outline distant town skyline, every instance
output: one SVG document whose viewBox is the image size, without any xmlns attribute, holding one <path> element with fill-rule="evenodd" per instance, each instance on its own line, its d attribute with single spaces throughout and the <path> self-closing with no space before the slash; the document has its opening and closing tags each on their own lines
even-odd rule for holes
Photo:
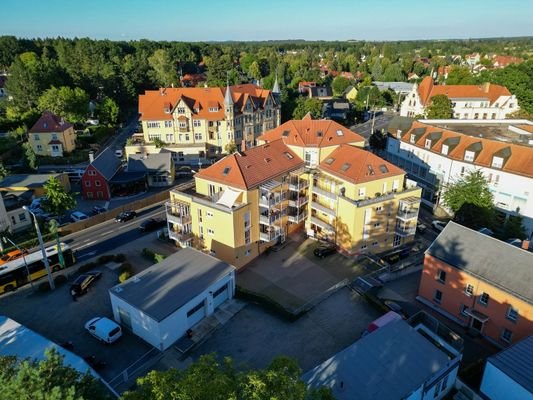
<svg viewBox="0 0 533 400">
<path fill-rule="evenodd" d="M 205 0 L 199 8 L 182 1 L 152 0 L 116 0 L 112 1 L 94 0 L 89 2 L 58 0 L 5 0 L 2 7 L 5 13 L 0 30 L 0 35 L 13 35 L 26 38 L 63 37 L 88 37 L 96 39 L 130 40 L 209 41 L 322 40 L 372 40 L 379 41 L 456 39 L 531 36 L 533 32 L 530 18 L 533 13 L 533 2 L 509 0 L 504 3 L 494 0 L 451 0 L 444 2 L 413 0 L 409 3 L 394 0 L 370 1 L 331 0 L 327 2 L 312 0 L 303 0 L 259 2 L 252 1 L 243 6 L 242 1 L 232 0 L 221 1 Z"/>
</svg>

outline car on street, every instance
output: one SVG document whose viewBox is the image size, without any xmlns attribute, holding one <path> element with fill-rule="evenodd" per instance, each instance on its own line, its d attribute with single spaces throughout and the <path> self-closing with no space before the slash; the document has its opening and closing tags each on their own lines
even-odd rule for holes
<svg viewBox="0 0 533 400">
<path fill-rule="evenodd" d="M 326 245 L 321 245 L 314 249 L 313 253 L 316 257 L 320 258 L 324 258 L 328 256 L 336 253 L 336 246 L 333 244 L 328 244 Z"/>
<path fill-rule="evenodd" d="M 131 220 L 137 216 L 137 213 L 134 211 L 123 211 L 116 216 L 115 219 L 116 222 L 125 222 Z"/>
<path fill-rule="evenodd" d="M 421 233 L 421 234 L 425 232 L 427 230 L 427 226 L 425 224 L 418 222 L 416 228 L 417 232 Z"/>
<path fill-rule="evenodd" d="M 20 258 L 23 254 L 27 254 L 28 253 L 26 249 L 22 249 L 22 250 L 17 249 L 12 251 L 8 252 L 0 258 L 0 265 L 14 260 Z"/>
<path fill-rule="evenodd" d="M 77 222 L 88 219 L 89 217 L 85 214 L 82 212 L 78 211 L 74 211 L 71 215 L 71 218 L 73 222 Z"/>
<path fill-rule="evenodd" d="M 122 335 L 122 330 L 120 326 L 115 322 L 108 318 L 104 317 L 95 317 L 87 322 L 85 325 L 85 329 L 93 336 L 104 343 L 109 344 L 114 342 L 119 339 Z"/>
<path fill-rule="evenodd" d="M 91 285 L 101 278 L 102 272 L 100 271 L 93 271 L 82 274 L 78 277 L 71 286 L 70 291 L 71 295 L 74 297 L 80 296 L 88 292 Z"/>
<path fill-rule="evenodd" d="M 401 306 L 397 303 L 393 301 L 389 300 L 385 300 L 384 303 L 385 306 L 390 310 L 395 312 L 403 317 L 404 319 L 407 318 L 407 315 Z"/>
<path fill-rule="evenodd" d="M 141 223 L 140 227 L 139 225 L 139 230 L 142 232 L 147 232 L 152 231 L 165 226 L 166 225 L 166 221 L 153 218 L 150 218 Z"/>
<path fill-rule="evenodd" d="M 95 215 L 103 213 L 107 211 L 108 210 L 104 207 L 100 206 L 94 206 L 92 210 L 93 214 Z"/>
<path fill-rule="evenodd" d="M 442 221 L 434 220 L 431 224 L 433 228 L 434 229 L 440 232 L 444 229 L 447 223 Z"/>
</svg>

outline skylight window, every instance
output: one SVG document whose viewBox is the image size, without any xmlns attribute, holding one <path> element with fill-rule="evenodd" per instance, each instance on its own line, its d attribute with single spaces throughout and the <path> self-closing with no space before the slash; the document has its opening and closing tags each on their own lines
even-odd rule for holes
<svg viewBox="0 0 533 400">
<path fill-rule="evenodd" d="M 294 159 L 293 158 L 293 155 L 288 152 L 284 152 L 285 156 L 290 160 Z"/>
<path fill-rule="evenodd" d="M 317 131 L 317 137 L 322 137 L 323 136 L 323 132 L 321 131 Z"/>
<path fill-rule="evenodd" d="M 231 167 L 225 167 L 223 171 L 223 175 L 226 176 L 228 175 L 231 169 Z"/>
<path fill-rule="evenodd" d="M 324 162 L 326 163 L 324 164 L 331 165 L 334 161 L 335 159 L 331 157 L 327 158 Z"/>
<path fill-rule="evenodd" d="M 384 164 L 383 164 L 379 166 L 379 168 L 382 174 L 383 173 L 388 173 L 389 171 L 386 165 Z"/>
<path fill-rule="evenodd" d="M 343 136 L 344 134 L 344 132 L 343 131 L 339 129 L 339 130 L 336 131 L 337 136 Z"/>
<path fill-rule="evenodd" d="M 288 137 L 290 132 L 290 131 L 285 130 L 284 132 L 283 130 L 282 136 L 284 137 Z"/>
<path fill-rule="evenodd" d="M 349 163 L 344 163 L 341 167 L 341 171 L 346 172 L 351 166 L 351 164 Z"/>
</svg>

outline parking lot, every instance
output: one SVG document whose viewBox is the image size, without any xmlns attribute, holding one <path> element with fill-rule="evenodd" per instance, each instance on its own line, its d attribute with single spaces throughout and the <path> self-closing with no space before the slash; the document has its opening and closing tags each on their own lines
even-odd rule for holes
<svg viewBox="0 0 533 400">
<path fill-rule="evenodd" d="M 70 294 L 70 284 L 78 276 L 77 269 L 82 263 L 78 263 L 73 267 L 60 273 L 70 276 L 69 282 L 57 287 L 54 291 L 46 293 L 33 292 L 29 285 L 0 297 L 0 313 L 9 317 L 26 326 L 50 340 L 60 344 L 70 341 L 73 343 L 73 352 L 83 357 L 94 355 L 97 361 L 104 361 L 108 364 L 99 372 L 105 380 L 111 380 L 150 351 L 154 353 L 151 346 L 127 330 L 123 330 L 123 337 L 111 345 L 103 344 L 89 334 L 84 328 L 84 324 L 93 317 L 100 316 L 112 318 L 112 311 L 108 290 L 118 283 L 118 272 L 104 265 L 95 268 L 102 272 L 102 276 L 90 289 L 88 293 L 81 296 L 74 301 Z M 143 247 L 150 247 L 161 253 L 169 254 L 176 250 L 173 246 L 160 243 L 152 233 L 115 250 L 113 254 L 124 253 L 128 261 L 133 264 L 136 273 L 153 263 L 143 257 L 139 254 Z M 38 281 L 34 286 L 38 288 Z"/>
</svg>

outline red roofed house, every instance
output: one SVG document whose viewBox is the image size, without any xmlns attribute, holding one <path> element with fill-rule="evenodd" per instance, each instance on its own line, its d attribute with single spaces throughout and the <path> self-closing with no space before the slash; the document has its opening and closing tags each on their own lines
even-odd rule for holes
<svg viewBox="0 0 533 400">
<path fill-rule="evenodd" d="M 301 94 L 307 94 L 311 88 L 315 87 L 317 86 L 316 82 L 311 82 L 303 81 L 298 83 L 298 92 Z"/>
<path fill-rule="evenodd" d="M 451 100 L 453 108 L 453 118 L 458 119 L 505 119 L 509 115 L 519 110 L 518 102 L 515 96 L 511 94 L 506 87 L 489 83 L 481 85 L 440 85 L 434 84 L 431 77 L 425 77 L 419 85 L 415 84 L 412 90 L 406 97 L 401 106 L 400 115 L 402 116 L 413 117 L 417 115 L 424 115 L 428 106 L 431 104 L 431 97 L 438 95 L 445 95 Z"/>
<path fill-rule="evenodd" d="M 519 64 L 523 62 L 523 59 L 518 57 L 510 56 L 501 56 L 495 55 L 492 59 L 492 63 L 494 68 L 504 68 L 512 64 Z"/>
<path fill-rule="evenodd" d="M 36 155 L 43 156 L 62 157 L 64 153 L 68 153 L 72 151 L 76 148 L 76 135 L 73 126 L 62 118 L 57 116 L 49 111 L 45 111 L 36 123 L 32 127 L 29 131 L 28 136 L 28 141 Z"/>
<path fill-rule="evenodd" d="M 183 190 L 171 190 L 167 211 L 169 235 L 178 245 L 198 247 L 239 268 L 245 266 L 267 248 L 283 241 L 296 230 L 304 228 L 308 235 L 327 239 L 349 254 L 384 251 L 405 244 L 414 238 L 421 190 L 406 183 L 405 172 L 373 154 L 355 146 L 362 146 L 363 138 L 332 121 L 307 119 L 300 121 L 289 121 L 280 127 L 267 132 L 260 137 L 261 145 L 228 156 L 196 174 L 194 187 Z"/>
</svg>

